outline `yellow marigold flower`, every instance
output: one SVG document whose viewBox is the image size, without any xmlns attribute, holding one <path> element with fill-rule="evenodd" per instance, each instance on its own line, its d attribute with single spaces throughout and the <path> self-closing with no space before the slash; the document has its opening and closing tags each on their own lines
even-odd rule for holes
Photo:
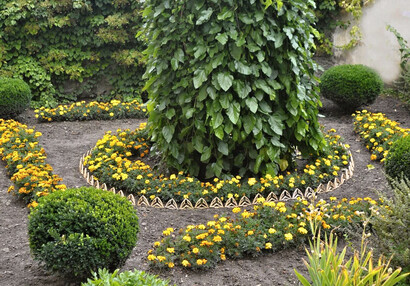
<svg viewBox="0 0 410 286">
<path fill-rule="evenodd" d="M 308 231 L 304 228 L 303 227 L 299 227 L 298 230 L 299 233 L 303 234 L 307 234 Z"/>
<path fill-rule="evenodd" d="M 183 238 L 183 240 L 187 241 L 188 242 L 189 242 L 191 241 L 191 237 L 189 235 L 185 235 Z"/>
<path fill-rule="evenodd" d="M 197 262 L 198 265 L 205 265 L 207 262 L 207 260 L 205 259 L 198 259 Z"/>
<path fill-rule="evenodd" d="M 271 228 L 267 231 L 271 234 L 277 233 L 275 232 L 277 231 L 273 228 Z"/>
<path fill-rule="evenodd" d="M 114 115 L 113 111 L 112 113 L 111 111 L 109 114 L 110 117 L 113 117 Z"/>
<path fill-rule="evenodd" d="M 272 243 L 269 242 L 265 244 L 265 249 L 272 249 Z"/>
<path fill-rule="evenodd" d="M 226 258 L 225 254 L 221 254 L 220 257 L 223 262 L 224 260 L 225 262 Z"/>
<path fill-rule="evenodd" d="M 154 246 L 157 247 L 159 247 L 161 243 L 159 241 L 155 241 L 157 242 L 154 242 Z"/>
<path fill-rule="evenodd" d="M 175 266 L 173 262 L 169 262 L 168 265 L 169 268 L 173 268 Z"/>
<path fill-rule="evenodd" d="M 199 249 L 195 247 L 195 249 L 194 247 L 192 251 L 194 254 L 198 254 L 199 253 Z"/>
<path fill-rule="evenodd" d="M 238 207 L 236 207 L 232 209 L 232 212 L 234 213 L 238 213 L 242 210 Z"/>
<path fill-rule="evenodd" d="M 166 260 L 166 257 L 162 256 L 157 256 L 158 261 L 160 261 L 161 262 Z"/>
<path fill-rule="evenodd" d="M 222 240 L 221 236 L 218 235 L 214 237 L 213 240 L 215 242 L 221 242 Z"/>
<path fill-rule="evenodd" d="M 185 267 L 189 267 L 191 265 L 188 260 L 184 259 L 186 260 L 184 260 L 180 263 Z"/>
<path fill-rule="evenodd" d="M 255 185 L 257 182 L 255 178 L 249 178 L 248 181 L 248 185 L 251 186 Z"/>
<path fill-rule="evenodd" d="M 283 236 L 286 238 L 284 239 L 288 241 L 293 239 L 293 235 L 291 233 L 287 233 Z"/>
<path fill-rule="evenodd" d="M 167 252 L 172 253 L 174 253 L 175 252 L 174 248 L 167 248 Z"/>
<path fill-rule="evenodd" d="M 169 178 L 171 179 L 169 180 L 175 180 L 176 179 L 176 175 L 175 174 L 171 174 Z"/>
<path fill-rule="evenodd" d="M 149 261 L 153 261 L 156 260 L 156 256 L 151 254 L 149 256 L 148 254 L 148 259 Z"/>
<path fill-rule="evenodd" d="M 246 233 L 249 235 L 253 235 L 254 233 L 254 231 L 250 230 Z"/>
<path fill-rule="evenodd" d="M 370 158 L 372 161 L 376 160 L 377 159 L 377 155 L 373 154 L 372 154 Z"/>
</svg>

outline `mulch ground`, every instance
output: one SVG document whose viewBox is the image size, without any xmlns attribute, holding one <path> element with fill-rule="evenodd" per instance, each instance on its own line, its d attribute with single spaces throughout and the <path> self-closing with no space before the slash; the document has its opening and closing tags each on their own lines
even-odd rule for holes
<svg viewBox="0 0 410 286">
<path fill-rule="evenodd" d="M 204 223 L 217 213 L 229 213 L 230 209 L 184 210 L 173 210 L 138 207 L 137 211 L 140 218 L 140 232 L 137 244 L 122 270 L 144 270 L 170 280 L 178 285 L 298 285 L 293 269 L 305 272 L 302 258 L 306 258 L 303 247 L 274 253 L 264 253 L 261 257 L 222 262 L 214 270 L 195 272 L 177 267 L 169 270 L 160 271 L 148 268 L 146 253 L 154 241 L 159 239 L 164 229 L 171 227 L 178 229 L 190 224 Z M 36 285 L 69 285 L 70 283 L 55 275 L 48 273 L 31 257 L 27 235 L 28 210 L 25 205 L 7 192 L 7 188 L 11 183 L 6 174 L 4 164 L 0 162 L 0 285 Z M 33 111 L 29 110 L 19 117 L 19 121 L 42 132 L 43 136 L 39 139 L 48 156 L 47 162 L 54 168 L 54 172 L 64 178 L 64 183 L 69 187 L 87 186 L 87 184 L 79 172 L 78 167 L 80 157 L 95 145 L 96 141 L 102 137 L 106 131 L 129 128 L 135 129 L 143 120 L 129 120 L 73 122 L 39 123 L 35 120 Z M 370 161 L 370 154 L 353 131 L 353 120 L 350 114 L 345 114 L 329 101 L 323 100 L 323 107 L 319 112 L 324 116 L 319 119 L 326 129 L 335 128 L 350 146 L 355 162 L 354 176 L 339 188 L 331 193 L 321 195 L 324 199 L 330 196 L 343 197 L 378 197 L 378 191 L 387 194 L 391 193 L 383 173 L 383 166 L 379 163 Z M 410 114 L 399 101 L 389 97 L 381 96 L 371 105 L 366 107 L 368 111 L 385 113 L 387 117 L 400 123 L 404 127 L 410 128 Z M 367 164 L 373 164 L 375 168 L 368 170 Z"/>
</svg>

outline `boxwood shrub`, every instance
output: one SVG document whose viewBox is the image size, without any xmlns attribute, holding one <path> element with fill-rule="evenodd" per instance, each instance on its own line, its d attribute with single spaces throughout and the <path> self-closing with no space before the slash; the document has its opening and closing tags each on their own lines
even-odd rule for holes
<svg viewBox="0 0 410 286">
<path fill-rule="evenodd" d="M 32 97 L 30 87 L 23 80 L 19 79 L 15 79 L 3 77 L 0 77 L 0 118 L 4 118 L 7 119 L 12 118 L 21 113 L 29 106 Z"/>
<path fill-rule="evenodd" d="M 385 171 L 388 176 L 393 179 L 396 178 L 400 178 L 402 174 L 410 179 L 410 134 L 395 141 L 390 149 L 385 161 Z"/>
<path fill-rule="evenodd" d="M 69 189 L 65 191 L 58 191 L 41 198 L 37 207 L 33 209 L 29 217 L 29 224 L 28 228 L 30 247 L 35 259 L 43 262 L 46 268 L 64 275 L 83 279 L 88 277 L 99 268 L 106 268 L 113 270 L 124 264 L 136 243 L 139 229 L 137 215 L 131 203 L 126 199 L 109 192 L 93 188 L 82 187 L 77 189 Z"/>
<path fill-rule="evenodd" d="M 383 87 L 383 82 L 377 72 L 367 66 L 361 65 L 339 65 L 326 70 L 321 77 L 320 90 L 321 94 L 326 98 L 331 100 L 349 112 L 363 105 L 370 104 L 379 96 Z"/>
</svg>

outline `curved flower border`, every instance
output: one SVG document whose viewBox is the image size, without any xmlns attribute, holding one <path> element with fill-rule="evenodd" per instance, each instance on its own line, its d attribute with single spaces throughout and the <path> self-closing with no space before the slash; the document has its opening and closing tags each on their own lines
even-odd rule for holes
<svg viewBox="0 0 410 286">
<path fill-rule="evenodd" d="M 294 200 L 299 198 L 303 199 L 312 197 L 313 195 L 332 191 L 336 189 L 353 176 L 354 168 L 354 161 L 351 153 L 348 149 L 349 160 L 346 168 L 342 170 L 342 174 L 325 184 L 319 184 L 316 188 L 308 187 L 303 191 L 297 188 L 292 192 L 284 190 L 278 195 L 271 191 L 265 198 L 258 192 L 253 199 L 245 196 L 236 199 L 232 196 L 227 199 L 225 203 L 218 197 L 213 198 L 209 204 L 203 196 L 193 203 L 189 198 L 185 198 L 179 205 L 176 200 L 172 198 L 165 202 L 160 197 L 148 198 L 144 195 L 136 196 L 130 193 L 127 197 L 133 205 L 159 208 L 178 209 L 192 209 L 215 208 L 223 208 L 221 207 L 233 208 L 239 206 L 247 206 L 257 204 L 258 200 L 262 198 L 268 202 L 272 202 Z M 111 191 L 125 197 L 124 191 L 100 182 L 87 167 L 87 160 L 95 148 L 93 148 L 83 155 L 79 164 L 79 169 L 88 184 L 97 188 Z M 146 148 L 144 153 L 143 148 L 138 148 L 142 156 L 148 153 Z M 97 143 L 98 148 L 102 149 L 103 144 Z M 128 174 L 123 173 L 124 179 L 128 178 Z M 119 181 L 122 175 L 117 175 Z M 117 130 L 119 134 L 122 130 Z M 348 147 L 341 145 L 346 149 Z"/>
</svg>

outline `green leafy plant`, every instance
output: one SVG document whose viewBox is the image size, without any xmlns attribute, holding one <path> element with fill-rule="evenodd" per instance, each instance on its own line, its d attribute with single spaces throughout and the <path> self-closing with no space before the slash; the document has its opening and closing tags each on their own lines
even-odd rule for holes
<svg viewBox="0 0 410 286">
<path fill-rule="evenodd" d="M 410 177 L 410 136 L 407 134 L 394 142 L 389 151 L 385 161 L 385 169 L 386 175 L 392 178 L 400 178 L 401 175 L 408 177 Z"/>
<path fill-rule="evenodd" d="M 312 284 L 305 277 L 295 270 L 296 275 L 303 286 L 317 286 L 330 285 L 334 286 L 351 285 L 357 285 L 388 286 L 395 285 L 407 277 L 410 273 L 401 274 L 401 268 L 397 269 L 393 272 L 390 267 L 390 260 L 386 261 L 385 257 L 380 257 L 375 265 L 373 262 L 373 250 L 367 250 L 367 245 L 365 241 L 366 234 L 364 228 L 363 232 L 360 251 L 355 251 L 353 257 L 346 261 L 346 256 L 347 246 L 340 253 L 337 249 L 338 243 L 337 237 L 331 232 L 329 236 L 325 235 L 324 242 L 320 236 L 320 232 L 315 232 L 314 241 L 310 243 L 310 249 L 306 249 L 308 260 L 305 264 L 308 270 Z M 313 226 L 316 223 L 312 222 Z"/>
<path fill-rule="evenodd" d="M 29 216 L 28 230 L 30 247 L 35 259 L 42 261 L 47 269 L 58 272 L 64 275 L 82 278 L 90 277 L 91 271 L 95 271 L 99 268 L 107 268 L 113 270 L 125 263 L 137 241 L 137 235 L 139 228 L 136 212 L 130 202 L 126 199 L 107 191 L 91 188 L 82 187 L 77 189 L 69 189 L 52 193 L 47 196 L 40 198 L 38 206 L 33 208 Z"/>
<path fill-rule="evenodd" d="M 386 256 L 392 256 L 392 264 L 396 266 L 401 266 L 406 272 L 410 271 L 410 233 L 409 229 L 410 221 L 410 215 L 409 211 L 410 205 L 410 179 L 404 177 L 392 181 L 392 185 L 393 197 L 389 199 L 382 195 L 383 203 L 383 207 L 379 207 L 374 209 L 371 219 L 372 226 L 374 231 L 377 235 L 379 248 Z M 406 282 L 410 282 L 408 278 Z"/>
<path fill-rule="evenodd" d="M 52 0 L 48 1 L 36 0 L 28 0 L 16 1 L 0 0 L 0 75 L 22 78 L 30 85 L 35 102 L 31 103 L 37 107 L 42 106 L 53 107 L 60 101 L 73 101 L 85 93 L 89 97 L 104 96 L 110 99 L 128 97 L 140 98 L 142 83 L 141 78 L 144 64 L 141 52 L 145 47 L 144 40 L 138 40 L 134 37 L 141 25 L 141 1 L 119 0 L 100 0 L 82 1 L 70 0 L 64 1 Z"/>
<path fill-rule="evenodd" d="M 98 269 L 98 273 L 96 272 L 93 273 L 93 279 L 88 278 L 86 283 L 80 284 L 83 286 L 94 286 L 92 285 L 101 286 L 127 286 L 125 285 L 134 286 L 144 286 L 148 285 L 153 286 L 166 286 L 170 285 L 169 282 L 158 278 L 158 277 L 144 272 L 135 270 L 133 271 L 126 271 L 119 273 L 118 269 L 111 273 L 105 269 Z"/>
<path fill-rule="evenodd" d="M 367 66 L 361 65 L 339 65 L 326 70 L 321 77 L 321 81 L 319 86 L 321 95 L 337 103 L 340 107 L 350 111 L 354 110 L 360 106 L 374 102 L 381 92 L 383 87 L 383 82 L 377 72 Z"/>
<path fill-rule="evenodd" d="M 400 96 L 409 108 L 410 106 L 410 48 L 407 42 L 395 28 L 389 25 L 388 24 L 387 30 L 393 33 L 396 37 L 400 47 L 399 49 L 401 57 L 400 68 L 401 66 L 401 72 L 400 79 L 395 82 L 395 87 L 399 94 L 399 98 Z"/>
<path fill-rule="evenodd" d="M 292 156 L 297 148 L 303 155 L 316 154 L 324 148 L 325 144 L 317 119 L 319 102 L 314 74 L 316 64 L 312 61 L 313 37 L 314 30 L 311 26 L 314 20 L 311 1 L 294 0 L 288 1 L 220 1 L 213 0 L 177 1 L 150 0 L 146 2 L 145 14 L 149 46 L 145 52 L 148 56 L 145 88 L 149 94 L 150 101 L 148 105 L 150 134 L 156 149 L 160 151 L 166 164 L 171 168 L 204 178 L 210 178 L 224 174 L 236 174 L 249 176 L 268 173 L 272 175 L 292 167 Z"/>
<path fill-rule="evenodd" d="M 0 77 L 0 118 L 11 118 L 23 112 L 29 105 L 32 97 L 31 93 L 30 88 L 24 81 L 20 79 L 16 79 L 6 78 Z"/>
</svg>

